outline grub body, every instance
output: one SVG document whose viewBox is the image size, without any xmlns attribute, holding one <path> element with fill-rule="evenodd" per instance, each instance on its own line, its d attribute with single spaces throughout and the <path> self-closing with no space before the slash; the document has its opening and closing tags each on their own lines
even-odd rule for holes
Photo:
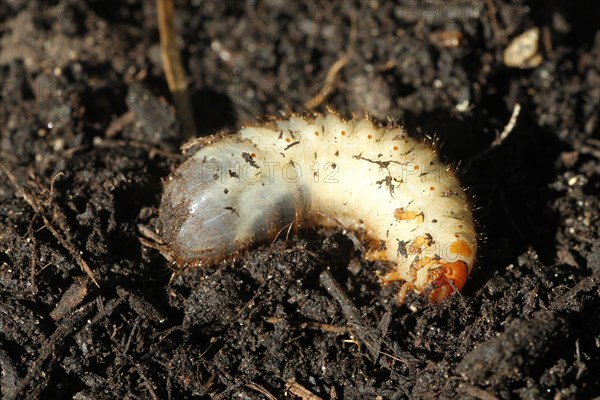
<svg viewBox="0 0 600 400">
<path fill-rule="evenodd" d="M 384 284 L 400 280 L 405 283 L 398 296 L 401 302 L 409 289 L 419 293 L 427 292 L 431 301 L 440 301 L 463 286 L 473 266 L 477 245 L 473 220 L 466 196 L 453 170 L 439 160 L 433 148 L 408 136 L 402 128 L 395 126 L 376 126 L 368 119 L 343 120 L 333 113 L 309 118 L 296 116 L 266 124 L 244 128 L 203 147 L 181 166 L 167 179 L 160 212 L 163 235 L 177 260 L 188 265 L 210 264 L 234 255 L 251 244 L 275 237 L 286 227 L 344 227 L 354 233 L 366 246 L 365 259 L 385 262 L 391 268 L 380 277 Z"/>
</svg>

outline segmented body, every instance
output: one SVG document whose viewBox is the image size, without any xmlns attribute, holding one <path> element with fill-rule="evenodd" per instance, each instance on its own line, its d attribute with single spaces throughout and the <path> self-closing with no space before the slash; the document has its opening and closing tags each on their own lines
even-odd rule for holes
<svg viewBox="0 0 600 400">
<path fill-rule="evenodd" d="M 466 196 L 452 169 L 441 162 L 432 148 L 408 136 L 402 128 L 395 126 L 376 126 L 367 118 L 344 121 L 333 113 L 309 118 L 296 116 L 242 129 L 236 134 L 219 136 L 209 141 L 167 179 L 160 210 L 163 236 L 178 262 L 189 265 L 209 264 L 237 254 L 250 245 L 276 236 L 287 227 L 346 227 L 364 243 L 366 260 L 379 260 L 389 265 L 389 270 L 380 276 L 383 283 L 404 281 L 398 297 L 401 302 L 408 290 L 427 294 L 431 301 L 438 302 L 463 286 L 473 266 L 477 245 L 473 220 Z"/>
</svg>

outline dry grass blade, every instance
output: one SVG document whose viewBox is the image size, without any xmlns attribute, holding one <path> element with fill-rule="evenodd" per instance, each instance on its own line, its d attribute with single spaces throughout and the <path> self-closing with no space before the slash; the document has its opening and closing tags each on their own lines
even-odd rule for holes
<svg viewBox="0 0 600 400">
<path fill-rule="evenodd" d="M 314 109 L 323 103 L 331 93 L 336 84 L 336 78 L 338 74 L 348 62 L 353 54 L 357 35 L 357 23 L 356 12 L 352 12 L 351 17 L 351 29 L 348 47 L 344 55 L 335 62 L 330 68 L 326 76 L 324 85 L 318 93 L 304 104 L 304 107 L 309 111 Z"/>
<path fill-rule="evenodd" d="M 174 100 L 177 111 L 182 124 L 183 132 L 186 137 L 194 136 L 196 129 L 192 109 L 191 101 L 187 87 L 186 75 L 182 63 L 180 53 L 177 47 L 174 8 L 173 0 L 156 0 L 161 48 L 161 58 L 168 85 Z"/>
</svg>

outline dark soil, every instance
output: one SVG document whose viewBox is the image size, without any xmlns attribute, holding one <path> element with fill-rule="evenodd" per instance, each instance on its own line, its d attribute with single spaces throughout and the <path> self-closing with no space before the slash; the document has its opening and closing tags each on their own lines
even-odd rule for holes
<svg viewBox="0 0 600 400">
<path fill-rule="evenodd" d="M 311 232 L 253 249 L 235 262 L 176 274 L 149 237 L 156 231 L 162 181 L 183 159 L 176 149 L 184 143 L 161 66 L 155 2 L 4 1 L 0 3 L 1 132 L 0 231 L 0 388 L 4 399 L 76 399 L 299 398 L 303 389 L 323 399 L 469 398 L 586 399 L 600 395 L 600 102 L 600 1 L 407 1 L 402 6 L 381 0 L 325 2 L 259 1 L 185 1 L 176 6 L 184 65 L 189 75 L 199 135 L 234 128 L 261 115 L 303 110 L 303 104 L 320 90 L 330 67 L 343 56 L 349 44 L 352 15 L 356 16 L 356 41 L 351 59 L 339 73 L 328 104 L 345 116 L 368 111 L 381 120 L 390 117 L 406 124 L 414 135 L 434 135 L 441 140 L 441 154 L 451 163 L 459 164 L 463 183 L 470 187 L 481 236 L 479 261 L 462 294 L 437 305 L 411 295 L 400 308 L 393 300 L 397 287 L 381 288 L 374 273 L 381 266 L 361 261 L 361 254 L 345 235 Z M 515 36 L 534 26 L 541 28 L 543 62 L 533 69 L 507 68 L 502 61 L 502 51 Z M 517 102 L 523 107 L 513 132 L 498 146 L 491 145 L 507 123 Z"/>
</svg>

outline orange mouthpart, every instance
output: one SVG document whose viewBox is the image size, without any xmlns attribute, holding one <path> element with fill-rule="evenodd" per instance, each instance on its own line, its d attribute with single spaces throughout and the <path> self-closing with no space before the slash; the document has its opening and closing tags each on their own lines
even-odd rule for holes
<svg viewBox="0 0 600 400">
<path fill-rule="evenodd" d="M 468 276 L 468 272 L 467 265 L 462 260 L 441 265 L 439 269 L 432 271 L 431 282 L 432 289 L 430 290 L 428 298 L 430 302 L 439 303 L 449 296 L 455 291 L 460 291 L 464 286 Z"/>
</svg>

